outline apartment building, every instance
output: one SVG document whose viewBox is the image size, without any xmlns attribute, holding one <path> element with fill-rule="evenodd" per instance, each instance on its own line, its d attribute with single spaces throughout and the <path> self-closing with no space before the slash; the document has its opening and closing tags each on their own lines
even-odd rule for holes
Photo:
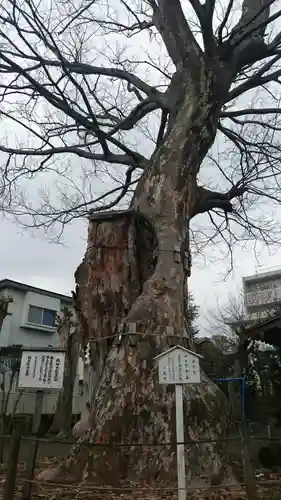
<svg viewBox="0 0 281 500">
<path fill-rule="evenodd" d="M 0 295 L 9 296 L 13 297 L 13 302 L 9 304 L 8 315 L 4 320 L 0 337 L 0 346 L 16 345 L 22 345 L 25 347 L 43 347 L 58 346 L 59 340 L 55 325 L 56 314 L 65 307 L 72 308 L 72 300 L 70 296 L 64 295 L 47 290 L 35 287 L 8 279 L 2 279 L 0 282 Z"/>
<path fill-rule="evenodd" d="M 247 315 L 262 316 L 266 315 L 269 309 L 275 309 L 281 302 L 281 269 L 276 269 L 276 270 L 258 273 L 243 278 L 242 281 L 244 295 L 245 311 Z"/>
<path fill-rule="evenodd" d="M 66 307 L 72 309 L 72 297 L 8 279 L 2 279 L 0 282 L 0 295 L 9 296 L 13 298 L 13 302 L 9 303 L 8 314 L 4 320 L 0 334 L 0 348 L 10 346 L 17 345 L 26 348 L 33 348 L 41 349 L 55 347 L 59 346 L 59 338 L 55 324 L 56 315 Z M 79 359 L 77 370 L 77 377 L 74 390 L 73 401 L 73 414 L 80 414 L 83 402 L 81 391 L 81 384 L 83 380 L 83 364 L 81 359 Z M 26 390 L 22 395 L 17 408 L 17 413 L 24 414 L 33 414 L 35 402 L 35 390 Z M 55 411 L 58 394 L 57 390 L 44 393 L 43 409 L 42 414 L 51 414 Z M 0 380 L 7 372 L 7 368 L 12 360 L 6 359 L 0 357 Z M 16 380 L 11 396 L 8 409 L 8 412 L 12 412 L 13 406 L 18 396 Z"/>
</svg>

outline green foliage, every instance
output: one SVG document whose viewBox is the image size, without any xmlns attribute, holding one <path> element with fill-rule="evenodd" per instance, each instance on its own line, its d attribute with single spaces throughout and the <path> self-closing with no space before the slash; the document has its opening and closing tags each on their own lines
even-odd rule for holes
<svg viewBox="0 0 281 500">
<path fill-rule="evenodd" d="M 246 391 L 245 408 L 247 417 L 250 421 L 264 423 L 269 421 L 273 417 L 281 423 L 281 347 L 265 346 L 261 347 L 260 343 L 251 339 L 247 332 L 249 324 L 244 321 L 245 315 L 243 305 L 233 297 L 221 316 L 213 315 L 216 321 L 214 331 L 223 332 L 212 336 L 209 342 L 213 346 L 204 345 L 204 352 L 197 351 L 204 355 L 205 370 L 210 378 L 225 378 L 236 375 L 234 367 L 235 363 L 239 364 L 240 374 L 244 373 L 246 377 Z M 281 304 L 277 307 L 269 309 L 266 314 L 269 319 L 281 315 Z M 231 330 L 225 329 L 229 324 L 224 319 L 230 317 L 235 318 L 235 323 L 231 324 Z M 259 323 L 265 319 L 264 315 L 262 319 L 253 318 L 252 323 L 258 328 Z M 241 392 L 241 384 L 234 384 L 235 390 Z M 278 333 L 275 328 L 275 338 Z"/>
<path fill-rule="evenodd" d="M 187 311 L 187 325 L 188 331 L 191 336 L 195 336 L 198 332 L 198 330 L 196 327 L 195 323 L 199 316 L 199 308 L 195 303 L 194 297 L 193 296 L 191 292 L 188 292 L 187 303 L 186 307 Z"/>
<path fill-rule="evenodd" d="M 247 417 L 250 421 L 254 421 L 264 423 L 273 417 L 281 423 L 281 348 L 269 348 L 265 350 L 261 350 L 259 343 L 255 343 L 248 353 L 248 357 L 244 372 L 246 377 L 246 393 L 245 408 Z M 217 335 L 216 338 L 205 343 L 203 351 L 199 351 L 204 357 L 204 368 L 208 376 L 213 379 L 220 378 L 224 378 L 233 375 L 233 364 L 238 357 L 238 349 L 224 336 Z M 238 384 L 237 389 L 240 393 L 240 384 Z M 224 386 L 220 387 L 224 390 Z"/>
<path fill-rule="evenodd" d="M 201 363 L 202 368 L 209 378 L 213 380 L 219 378 L 226 377 L 227 373 L 228 357 L 224 355 L 218 346 L 211 339 L 198 339 L 198 342 L 196 342 L 196 350 L 199 354 L 203 356 Z"/>
<path fill-rule="evenodd" d="M 11 370 L 12 372 L 12 376 L 13 376 L 19 371 L 22 353 L 22 345 L 9 345 L 11 346 L 6 346 L 0 347 L 0 360 L 1 364 L 5 366 Z"/>
<path fill-rule="evenodd" d="M 272 417 L 276 418 L 280 423 L 281 419 L 281 348 L 274 348 L 263 351 L 259 350 L 256 357 L 255 363 L 255 367 L 258 377 L 258 385 L 257 383 L 255 392 L 256 396 L 256 402 L 252 406 L 253 413 L 258 407 L 260 419 L 267 420 Z"/>
</svg>

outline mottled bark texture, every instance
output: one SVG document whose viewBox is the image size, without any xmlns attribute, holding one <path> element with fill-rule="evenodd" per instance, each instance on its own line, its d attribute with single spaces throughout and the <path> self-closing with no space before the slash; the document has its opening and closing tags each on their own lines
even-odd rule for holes
<svg viewBox="0 0 281 500">
<path fill-rule="evenodd" d="M 165 105 L 169 112 L 169 121 L 149 162 L 141 166 L 144 170 L 133 199 L 130 212 L 104 215 L 90 220 L 87 251 L 83 262 L 76 272 L 76 305 L 84 337 L 84 343 L 91 341 L 95 377 L 92 401 L 92 429 L 81 440 L 94 442 L 108 440 L 109 448 L 94 449 L 94 480 L 107 484 L 118 484 L 123 478 L 137 481 L 175 480 L 175 445 L 163 445 L 175 441 L 175 411 L 174 388 L 158 386 L 154 357 L 170 345 L 177 344 L 188 345 L 189 341 L 183 335 L 185 323 L 184 302 L 188 270 L 188 228 L 190 219 L 198 213 L 217 208 L 232 212 L 231 199 L 244 193 L 235 186 L 227 194 L 212 192 L 197 185 L 197 177 L 202 162 L 216 137 L 219 115 L 228 98 L 230 88 L 239 71 L 253 59 L 253 49 L 259 47 L 255 53 L 256 60 L 262 58 L 264 28 L 259 26 L 268 14 L 267 1 L 244 0 L 241 18 L 226 43 L 218 41 L 212 31 L 213 2 L 191 2 L 202 27 L 205 52 L 199 47 L 183 14 L 179 0 L 151 2 L 153 10 L 153 22 L 163 40 L 176 69 L 169 88 Z M 218 439 L 226 434 L 228 415 L 226 399 L 216 386 L 202 374 L 202 384 L 196 387 L 186 386 L 184 403 L 186 439 Z M 189 484 L 218 483 L 232 474 L 228 467 L 223 445 L 211 444 L 186 446 L 187 474 Z M 88 453 L 77 444 L 69 458 L 49 479 L 60 476 L 68 480 L 80 479 Z M 115 442 L 131 445 L 120 450 L 109 445 Z M 254 21 L 254 32 L 248 29 L 249 19 Z M 158 443 L 158 447 L 138 446 L 144 444 Z"/>
<path fill-rule="evenodd" d="M 89 223 L 88 247 L 84 260 L 76 272 L 78 309 L 85 336 L 82 343 L 91 342 L 94 362 L 93 367 L 97 382 L 92 401 L 92 430 L 83 437 L 87 441 L 108 443 L 109 447 L 93 448 L 93 476 L 96 481 L 105 484 L 119 484 L 123 479 L 153 482 L 157 480 L 173 482 L 176 476 L 175 449 L 175 412 L 174 387 L 159 387 L 154 357 L 168 347 L 176 344 L 189 345 L 189 340 L 183 337 L 184 321 L 182 312 L 184 291 L 182 265 L 177 262 L 177 252 L 166 249 L 162 254 L 166 264 L 159 280 L 155 276 L 161 256 L 152 225 L 137 212 L 130 212 L 104 215 L 99 218 L 92 218 Z M 225 435 L 228 423 L 228 413 L 226 399 L 216 386 L 202 374 L 203 380 L 201 386 L 185 388 L 186 439 L 196 440 L 218 438 Z M 211 443 L 198 446 L 186 446 L 187 476 L 191 484 L 219 482 L 230 475 L 223 446 Z M 54 476 L 40 476 L 45 480 L 65 479 L 71 481 L 80 479 L 88 457 L 87 450 L 81 448 L 82 438 L 79 445 L 75 447 L 70 458 L 56 471 Z M 121 442 L 126 445 L 133 443 L 132 447 L 118 448 L 109 445 Z M 159 445 L 149 447 L 141 444 Z M 169 446 L 163 443 L 174 443 Z"/>
<path fill-rule="evenodd" d="M 201 162 L 215 138 L 218 113 L 225 90 L 213 69 L 203 65 L 196 71 L 197 78 L 189 84 L 175 123 L 153 160 L 151 168 L 145 171 L 132 202 L 132 212 L 90 219 L 87 251 L 83 262 L 76 272 L 76 308 L 84 336 L 83 343 L 91 342 L 95 378 L 93 394 L 92 430 L 84 438 L 94 442 L 104 439 L 113 442 L 138 445 L 121 449 L 114 447 L 105 448 L 94 454 L 94 477 L 103 483 L 117 483 L 124 479 L 154 481 L 158 479 L 174 481 L 176 476 L 175 457 L 175 445 L 165 447 L 164 443 L 175 442 L 175 411 L 173 387 L 160 387 L 157 383 L 154 357 L 170 345 L 187 343 L 183 336 L 185 323 L 184 302 L 186 291 L 186 221 L 196 213 L 198 202 L 196 191 L 196 178 Z M 216 438 L 225 436 L 228 416 L 226 399 L 216 386 L 204 376 L 201 386 L 185 388 L 186 437 L 194 440 Z M 219 482 L 230 475 L 223 445 L 211 444 L 187 446 L 187 475 L 191 484 Z M 48 480 L 62 478 L 69 480 L 80 479 L 87 460 L 87 451 L 76 445 L 71 456 Z M 140 447 L 145 443 L 158 443 L 158 447 Z"/>
<path fill-rule="evenodd" d="M 77 373 L 77 366 L 80 347 L 80 327 L 73 317 L 73 313 L 66 308 L 63 312 L 62 315 L 57 318 L 57 326 L 60 342 L 60 347 L 65 349 L 65 366 L 63 382 L 63 387 L 59 394 L 55 413 L 52 425 L 50 429 L 50 433 L 58 433 L 61 438 L 66 437 L 71 435 L 72 419 L 72 407 L 74 386 Z"/>
</svg>

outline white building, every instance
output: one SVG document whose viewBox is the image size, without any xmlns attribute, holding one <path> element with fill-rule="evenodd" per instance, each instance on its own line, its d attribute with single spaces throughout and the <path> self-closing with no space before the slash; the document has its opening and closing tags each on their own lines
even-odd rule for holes
<svg viewBox="0 0 281 500">
<path fill-rule="evenodd" d="M 56 314 L 61 311 L 66 307 L 72 309 L 72 297 L 32 286 L 8 279 L 2 279 L 0 282 L 0 295 L 9 296 L 14 300 L 9 305 L 8 314 L 4 320 L 0 334 L 0 348 L 10 346 L 17 345 L 26 348 L 44 348 L 57 347 L 59 344 L 59 337 L 56 329 L 55 322 Z M 35 396 L 34 391 L 27 390 L 21 397 L 17 409 L 17 413 L 30 414 L 34 413 Z M 74 414 L 80 413 L 82 404 L 81 387 L 79 380 L 83 379 L 83 373 L 77 374 L 77 379 L 74 390 L 73 409 Z M 51 391 L 44 396 L 43 413 L 51 414 L 55 412 L 57 397 L 57 392 Z M 9 404 L 9 412 L 11 412 L 15 401 L 18 396 L 17 388 L 16 386 L 11 395 L 11 400 Z M 1 366 L 9 364 L 8 360 L 1 358 Z M 81 370 L 81 363 L 78 363 L 77 372 Z M 1 369 L 2 375 L 4 370 Z"/>
<path fill-rule="evenodd" d="M 248 328 L 258 324 L 265 322 L 267 328 L 271 327 L 273 324 L 272 320 L 268 325 L 266 321 L 273 318 L 280 307 L 279 317 L 281 314 L 281 268 L 273 270 L 266 271 L 247 276 L 242 278 L 243 296 L 243 302 L 242 307 L 234 308 L 233 316 L 225 318 L 225 322 L 235 331 L 242 324 Z M 266 343 L 259 347 L 268 349 L 268 347 Z"/>
<path fill-rule="evenodd" d="M 267 312 L 271 308 L 276 308 L 281 302 L 281 269 L 276 269 L 276 270 L 258 273 L 243 278 L 243 287 L 246 314 L 262 314 Z"/>
<path fill-rule="evenodd" d="M 13 302 L 9 304 L 8 315 L 4 320 L 0 336 L 0 346 L 16 345 L 22 345 L 25 347 L 54 347 L 58 345 L 59 340 L 55 325 L 55 318 L 57 313 L 67 307 L 72 309 L 72 301 L 71 297 L 21 283 L 7 279 L 4 279 L 0 281 L 0 295 L 9 296 L 13 297 Z"/>
</svg>

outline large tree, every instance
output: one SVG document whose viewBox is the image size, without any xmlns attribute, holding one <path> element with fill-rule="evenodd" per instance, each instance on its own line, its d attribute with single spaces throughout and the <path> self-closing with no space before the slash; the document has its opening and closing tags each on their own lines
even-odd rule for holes
<svg viewBox="0 0 281 500">
<path fill-rule="evenodd" d="M 174 441 L 174 391 L 157 387 L 154 356 L 174 342 L 191 346 L 192 340 L 185 335 L 186 317 L 186 280 L 190 271 L 189 242 L 190 221 L 204 212 L 212 223 L 212 234 L 206 235 L 215 245 L 218 234 L 229 244 L 237 239 L 253 238 L 276 243 L 279 228 L 258 201 L 279 202 L 280 156 L 279 90 L 281 33 L 279 28 L 280 2 L 276 0 L 181 1 L 177 0 L 62 1 L 3 0 L 0 9 L 1 117 L 7 129 L 0 146 L 3 156 L 1 193 L 3 209 L 28 225 L 49 227 L 58 222 L 63 226 L 69 221 L 92 211 L 89 227 L 87 253 L 76 273 L 76 306 L 86 342 L 90 340 L 95 367 L 93 398 L 93 431 L 87 436 L 93 440 L 102 438 L 130 443 Z M 118 459 L 115 449 L 101 454 L 94 462 L 100 480 L 108 481 L 108 468 L 112 470 L 111 481 L 130 476 L 140 478 L 173 477 L 174 452 L 164 446 L 143 451 L 136 445 Z M 224 434 L 227 423 L 224 396 L 205 376 L 199 388 L 186 388 L 189 436 L 193 438 L 214 437 Z M 196 484 L 229 474 L 223 448 L 210 443 L 188 451 L 188 475 Z M 78 448 L 56 473 L 79 472 L 86 456 Z M 50 192 L 43 191 L 40 204 L 28 192 L 34 178 L 44 176 Z M 120 206 L 121 201 L 130 202 L 130 212 L 94 216 L 95 212 Z M 202 228 L 196 228 L 195 243 L 201 240 Z M 83 177 L 79 185 L 79 164 L 83 164 Z"/>
<path fill-rule="evenodd" d="M 53 421 L 50 430 L 51 434 L 57 432 L 60 438 L 64 438 L 71 435 L 73 399 L 73 395 L 76 377 L 77 377 L 77 369 L 79 354 L 80 349 L 81 351 L 80 340 L 80 331 L 79 326 L 73 317 L 73 312 L 66 308 L 57 315 L 56 322 L 57 330 L 59 337 L 59 347 L 65 350 L 65 363 L 64 370 L 63 385 L 58 397 Z"/>
</svg>

